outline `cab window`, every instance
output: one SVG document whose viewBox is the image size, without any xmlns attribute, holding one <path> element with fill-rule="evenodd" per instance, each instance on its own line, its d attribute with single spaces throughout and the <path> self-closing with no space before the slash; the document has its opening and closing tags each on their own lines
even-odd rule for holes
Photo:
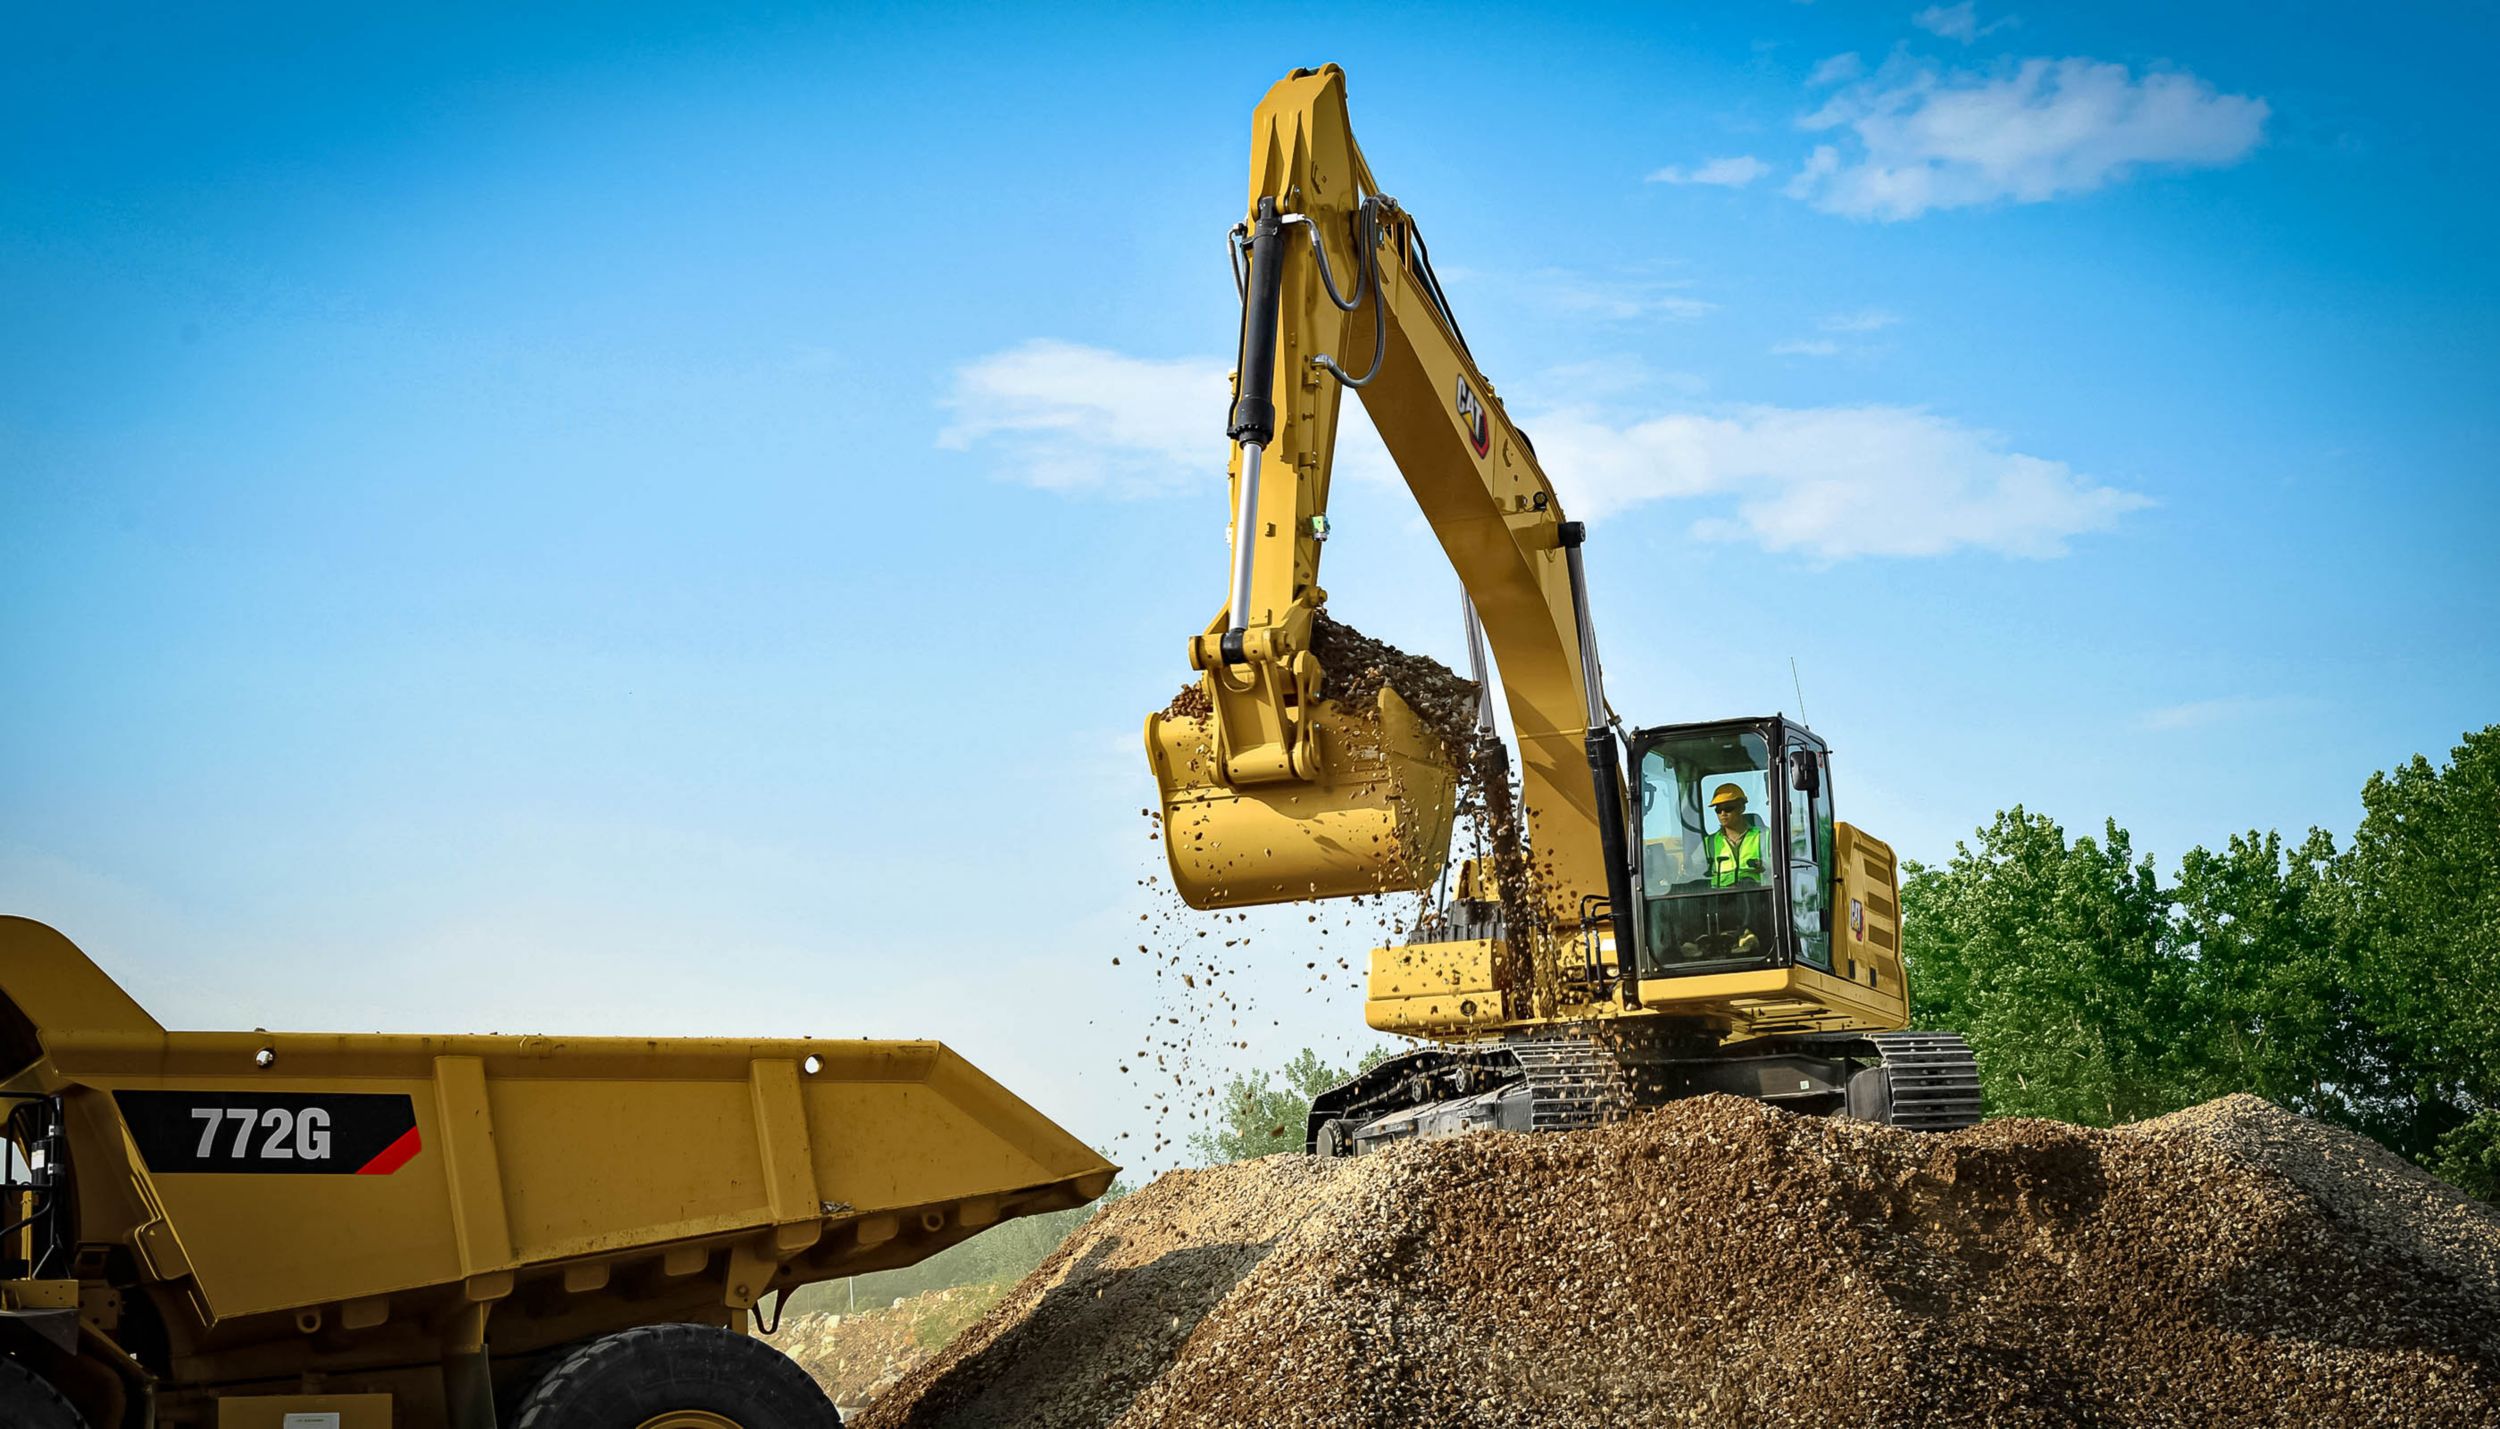
<svg viewBox="0 0 2500 1429">
<path fill-rule="evenodd" d="M 1769 744 L 1756 732 L 1687 735 L 1661 742 L 1644 751 L 1641 763 L 1641 881 L 1644 946 L 1653 969 L 1670 972 L 1765 963 L 1777 955 L 1778 921 L 1773 901 L 1779 863 L 1787 853 L 1774 834 L 1774 798 L 1784 797 L 1786 780 L 1773 764 Z"/>
</svg>

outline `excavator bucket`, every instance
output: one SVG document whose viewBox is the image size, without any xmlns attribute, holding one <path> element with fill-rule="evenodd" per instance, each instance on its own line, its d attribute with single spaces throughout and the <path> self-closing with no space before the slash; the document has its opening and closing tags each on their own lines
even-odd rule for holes
<svg viewBox="0 0 2500 1429">
<path fill-rule="evenodd" d="M 1382 687 L 1375 708 L 1357 712 L 1328 700 L 1312 706 L 1322 773 L 1315 779 L 1234 785 L 1223 780 L 1211 717 L 1160 713 L 1148 717 L 1144 738 L 1161 794 L 1162 834 L 1175 887 L 1190 907 L 1204 909 L 1428 888 L 1438 876 L 1447 856 L 1456 799 L 1456 774 L 1440 739 L 1393 689 Z"/>
</svg>

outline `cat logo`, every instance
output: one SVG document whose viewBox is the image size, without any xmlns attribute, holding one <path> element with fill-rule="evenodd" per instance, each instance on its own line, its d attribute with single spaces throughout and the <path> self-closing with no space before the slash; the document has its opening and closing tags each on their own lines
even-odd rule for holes
<svg viewBox="0 0 2500 1429">
<path fill-rule="evenodd" d="M 1456 410 L 1467 431 L 1470 442 L 1476 455 L 1482 457 L 1488 453 L 1490 442 L 1488 415 L 1483 404 L 1462 375 L 1458 380 L 1456 398 Z"/>
</svg>

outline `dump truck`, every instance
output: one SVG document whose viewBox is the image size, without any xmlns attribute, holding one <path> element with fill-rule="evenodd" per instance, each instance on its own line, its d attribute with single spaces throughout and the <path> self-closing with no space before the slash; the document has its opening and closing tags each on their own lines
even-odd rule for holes
<svg viewBox="0 0 2500 1429">
<path fill-rule="evenodd" d="M 0 1105 L 8 1116 L 0 1216 L 0 1426 L 36 1429 L 818 1429 L 839 1421 L 813 1380 L 763 1339 L 793 1287 L 915 1262 L 1004 1219 L 1085 1204 L 1108 1188 L 1117 1168 L 937 1041 L 169 1032 L 63 935 L 33 920 L 0 916 Z"/>
</svg>

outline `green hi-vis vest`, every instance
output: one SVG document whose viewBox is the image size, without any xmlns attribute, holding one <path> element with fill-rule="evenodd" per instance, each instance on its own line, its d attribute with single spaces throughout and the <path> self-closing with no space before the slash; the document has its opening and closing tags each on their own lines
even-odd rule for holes
<svg viewBox="0 0 2500 1429">
<path fill-rule="evenodd" d="M 1757 821 L 1750 825 L 1732 847 L 1723 831 L 1714 831 L 1707 836 L 1706 849 L 1710 866 L 1710 885 L 1715 888 L 1732 886 L 1740 882 L 1761 881 L 1763 865 L 1761 849 L 1763 826 Z"/>
</svg>

